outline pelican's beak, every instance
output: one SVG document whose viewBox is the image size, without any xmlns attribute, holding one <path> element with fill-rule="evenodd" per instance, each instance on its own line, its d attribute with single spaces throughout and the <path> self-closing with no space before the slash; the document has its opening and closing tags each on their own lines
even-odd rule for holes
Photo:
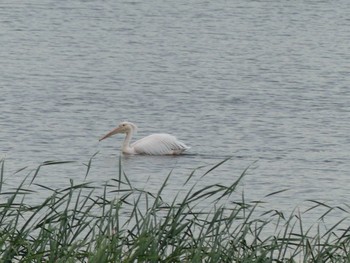
<svg viewBox="0 0 350 263">
<path fill-rule="evenodd" d="M 111 131 L 99 139 L 99 141 L 101 141 L 111 136 L 121 132 L 121 131 L 120 127 L 117 128 Z"/>
</svg>

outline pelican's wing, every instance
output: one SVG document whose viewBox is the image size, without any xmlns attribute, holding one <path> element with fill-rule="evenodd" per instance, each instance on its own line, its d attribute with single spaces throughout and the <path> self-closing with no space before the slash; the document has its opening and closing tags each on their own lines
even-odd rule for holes
<svg viewBox="0 0 350 263">
<path fill-rule="evenodd" d="M 180 154 L 181 153 L 189 148 L 182 142 L 177 140 L 174 136 L 167 134 L 152 134 L 137 141 L 130 146 L 134 148 L 135 152 L 139 154 L 158 155 Z"/>
</svg>

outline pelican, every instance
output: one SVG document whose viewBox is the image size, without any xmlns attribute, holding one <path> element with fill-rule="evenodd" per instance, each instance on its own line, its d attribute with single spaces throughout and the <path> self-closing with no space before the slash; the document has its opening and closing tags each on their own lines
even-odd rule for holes
<svg viewBox="0 0 350 263">
<path fill-rule="evenodd" d="M 132 137 L 138 126 L 130 122 L 122 122 L 114 129 L 99 139 L 101 141 L 113 135 L 120 133 L 125 133 L 126 135 L 122 147 L 122 152 L 126 154 L 136 154 L 159 155 L 178 155 L 182 153 L 186 150 L 190 148 L 180 141 L 175 137 L 169 134 L 152 134 L 141 139 L 131 144 L 130 143 Z"/>
</svg>

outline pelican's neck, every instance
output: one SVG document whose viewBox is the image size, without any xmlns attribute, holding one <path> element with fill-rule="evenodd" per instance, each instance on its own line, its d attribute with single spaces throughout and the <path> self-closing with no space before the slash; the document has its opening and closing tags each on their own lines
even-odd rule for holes
<svg viewBox="0 0 350 263">
<path fill-rule="evenodd" d="M 132 129 L 130 132 L 127 132 L 122 146 L 122 150 L 124 153 L 128 153 L 130 154 L 134 153 L 133 149 L 134 148 L 130 147 L 130 143 L 133 133 Z"/>
</svg>

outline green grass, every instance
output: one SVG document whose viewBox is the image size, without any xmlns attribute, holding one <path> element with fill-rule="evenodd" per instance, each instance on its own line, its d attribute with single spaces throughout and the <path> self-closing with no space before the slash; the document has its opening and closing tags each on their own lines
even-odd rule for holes
<svg viewBox="0 0 350 263">
<path fill-rule="evenodd" d="M 230 185 L 215 184 L 198 188 L 195 179 L 195 169 L 188 177 L 185 183 L 189 190 L 174 197 L 171 202 L 166 202 L 162 195 L 171 175 L 171 171 L 160 186 L 157 194 L 133 187 L 121 167 L 117 179 L 113 179 L 101 189 L 94 188 L 88 181 L 77 184 L 71 180 L 69 186 L 63 189 L 54 189 L 35 182 L 43 166 L 54 165 L 64 165 L 68 162 L 45 162 L 25 178 L 22 183 L 12 190 L 8 190 L 4 181 L 5 175 L 5 161 L 0 160 L 0 262 L 162 262 L 350 262 L 350 241 L 349 228 L 340 228 L 345 217 L 326 231 L 321 231 L 319 226 L 305 228 L 300 212 L 294 212 L 287 218 L 282 212 L 273 210 L 261 213 L 260 202 L 247 203 L 244 196 L 237 200 L 237 187 L 247 171 L 245 171 Z M 33 195 L 37 194 L 38 189 L 44 189 L 49 195 L 36 205 L 27 200 Z M 313 205 L 310 210 L 320 207 L 328 208 L 324 216 L 337 207 L 331 207 L 321 202 L 312 201 Z M 228 160 L 227 159 L 203 172 L 198 182 Z M 92 159 L 87 163 L 86 180 L 92 164 Z M 203 202 L 209 204 L 205 209 L 199 205 Z M 269 194 L 273 196 L 283 190 Z M 342 209 L 346 216 L 349 213 Z"/>
</svg>

